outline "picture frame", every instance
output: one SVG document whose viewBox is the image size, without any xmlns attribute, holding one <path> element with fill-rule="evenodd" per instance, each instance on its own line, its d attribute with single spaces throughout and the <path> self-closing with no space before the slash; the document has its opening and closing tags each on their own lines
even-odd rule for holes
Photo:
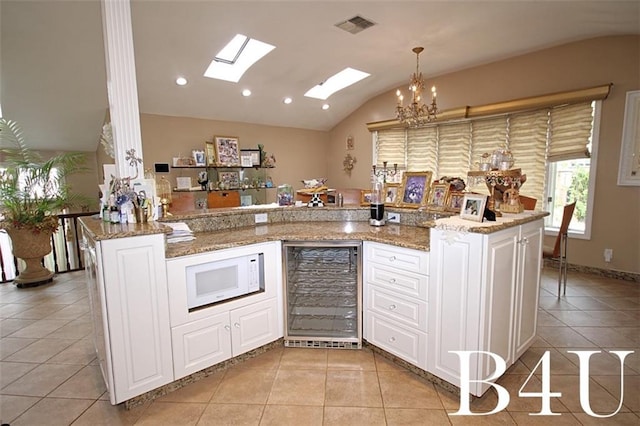
<svg viewBox="0 0 640 426">
<path fill-rule="evenodd" d="M 241 149 L 240 152 L 241 159 L 246 156 L 250 157 L 250 162 L 249 166 L 244 166 L 244 164 L 241 165 L 244 167 L 260 167 L 261 163 L 260 149 Z"/>
<path fill-rule="evenodd" d="M 206 166 L 206 162 L 205 151 L 203 150 L 192 150 L 192 156 L 194 160 L 194 165 L 197 166 Z"/>
<path fill-rule="evenodd" d="M 465 192 L 459 191 L 450 191 L 446 209 L 448 211 L 459 213 L 463 204 Z"/>
<path fill-rule="evenodd" d="M 218 179 L 223 185 L 226 189 L 236 189 L 240 187 L 240 176 L 238 171 L 218 171 Z"/>
<path fill-rule="evenodd" d="M 640 186 L 640 90 L 626 92 L 625 110 L 619 165 L 617 184 L 620 186 Z"/>
<path fill-rule="evenodd" d="M 216 166 L 216 160 L 214 143 L 212 142 L 206 142 L 205 145 L 206 165 L 209 166 Z"/>
<path fill-rule="evenodd" d="M 372 194 L 371 190 L 361 190 L 360 205 L 363 206 L 368 206 L 371 204 Z"/>
<path fill-rule="evenodd" d="M 487 195 L 479 194 L 466 193 L 464 196 L 463 201 L 460 212 L 460 217 L 463 219 L 479 222 L 482 222 L 487 201 Z"/>
<path fill-rule="evenodd" d="M 241 160 L 241 167 L 252 167 L 253 165 L 251 155 L 247 155 L 241 152 L 240 158 Z"/>
<path fill-rule="evenodd" d="M 397 204 L 400 207 L 419 208 L 417 207 L 426 206 L 430 191 L 432 172 L 428 171 L 424 171 L 420 172 L 405 172 L 402 178 L 401 189 Z"/>
<path fill-rule="evenodd" d="M 394 206 L 397 204 L 399 195 L 400 187 L 400 183 L 386 183 L 384 186 L 384 191 L 385 197 L 384 204 L 388 206 Z"/>
<path fill-rule="evenodd" d="M 449 197 L 450 187 L 449 183 L 439 183 L 437 184 L 433 184 L 431 188 L 430 195 L 429 207 L 433 209 L 440 210 L 444 211 L 447 207 L 448 197 Z"/>
<path fill-rule="evenodd" d="M 217 166 L 227 166 L 236 167 L 241 165 L 240 158 L 239 141 L 238 137 L 230 136 L 214 136 L 214 142 L 216 161 Z"/>
</svg>

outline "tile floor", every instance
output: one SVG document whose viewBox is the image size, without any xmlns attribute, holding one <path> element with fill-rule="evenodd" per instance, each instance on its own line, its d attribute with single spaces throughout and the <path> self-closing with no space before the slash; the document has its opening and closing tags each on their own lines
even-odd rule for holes
<svg viewBox="0 0 640 426">
<path fill-rule="evenodd" d="M 34 289 L 17 289 L 11 284 L 0 284 L 0 421 L 13 425 L 220 425 L 335 425 L 404 425 L 417 424 L 444 425 L 519 424 L 594 425 L 599 424 L 640 425 L 640 332 L 640 286 L 635 283 L 571 273 L 566 297 L 556 298 L 556 270 L 545 270 L 540 301 L 538 336 L 534 344 L 499 382 L 512 395 L 507 409 L 488 416 L 462 417 L 449 415 L 458 409 L 459 399 L 441 388 L 421 380 L 369 351 L 279 348 L 129 411 L 109 405 L 92 347 L 92 332 L 82 272 L 60 275 L 54 284 Z M 624 404 L 618 414 L 608 419 L 591 418 L 581 407 L 578 389 L 579 373 L 576 357 L 566 352 L 571 349 L 596 350 L 602 349 L 635 350 L 625 361 Z M 590 368 L 590 405 L 595 412 L 605 414 L 615 410 L 619 400 L 619 363 L 613 356 L 606 354 L 593 358 Z M 551 391 L 562 392 L 562 398 L 552 398 L 551 410 L 563 414 L 551 418 L 527 415 L 540 410 L 539 398 L 517 398 L 518 390 L 545 351 L 551 354 Z M 490 412 L 497 404 L 497 394 L 492 388 L 483 398 L 475 400 L 470 407 L 473 412 Z M 524 390 L 538 392 L 542 380 L 538 370 Z"/>
</svg>

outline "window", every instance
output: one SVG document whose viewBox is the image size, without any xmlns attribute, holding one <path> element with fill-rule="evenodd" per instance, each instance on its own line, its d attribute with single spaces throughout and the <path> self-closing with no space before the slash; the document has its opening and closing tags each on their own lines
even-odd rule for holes
<svg viewBox="0 0 640 426">
<path fill-rule="evenodd" d="M 559 111 L 558 116 L 554 118 L 557 124 L 555 130 L 558 142 L 555 150 L 550 149 L 549 158 L 547 165 L 547 185 L 544 209 L 551 213 L 546 219 L 546 229 L 552 233 L 557 231 L 561 223 L 564 205 L 571 202 L 576 201 L 576 207 L 569 228 L 569 232 L 573 237 L 589 239 L 592 210 L 595 186 L 595 175 L 601 101 L 594 101 L 589 109 Z M 584 146 L 576 149 L 578 142 L 570 143 L 571 139 L 582 142 Z M 554 117 L 552 114 L 552 127 Z M 573 145 L 574 149 L 569 147 Z"/>
<path fill-rule="evenodd" d="M 594 101 L 495 116 L 438 123 L 416 129 L 388 129 L 375 131 L 374 162 L 381 167 L 384 160 L 391 164 L 396 163 L 401 171 L 432 171 L 435 179 L 445 176 L 466 178 L 468 170 L 476 170 L 481 155 L 502 148 L 510 149 L 515 159 L 515 167 L 520 168 L 527 178 L 521 189 L 522 194 L 537 199 L 537 207 L 551 212 L 547 220 L 547 228 L 552 231 L 561 222 L 562 207 L 575 198 L 578 202 L 570 228 L 572 235 L 582 235 L 589 239 L 590 217 L 594 189 L 593 180 L 588 178 L 595 173 L 595 150 L 600 101 Z M 485 185 L 476 185 L 468 189 L 478 192 L 489 192 Z"/>
</svg>

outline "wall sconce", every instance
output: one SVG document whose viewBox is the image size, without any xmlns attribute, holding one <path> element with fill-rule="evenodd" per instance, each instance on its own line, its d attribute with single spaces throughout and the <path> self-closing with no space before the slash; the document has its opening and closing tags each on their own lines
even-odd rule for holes
<svg viewBox="0 0 640 426">
<path fill-rule="evenodd" d="M 357 161 L 355 157 L 351 156 L 351 154 L 347 154 L 343 162 L 343 170 L 350 176 L 355 164 Z"/>
</svg>

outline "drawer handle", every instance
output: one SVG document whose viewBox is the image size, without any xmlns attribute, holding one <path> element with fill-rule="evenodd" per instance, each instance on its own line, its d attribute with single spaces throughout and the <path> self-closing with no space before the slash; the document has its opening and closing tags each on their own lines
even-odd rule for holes
<svg viewBox="0 0 640 426">
<path fill-rule="evenodd" d="M 237 328 L 240 328 L 240 324 L 236 322 L 235 324 L 234 322 L 234 326 Z"/>
<path fill-rule="evenodd" d="M 390 310 L 394 310 L 398 307 L 394 304 L 391 305 L 387 308 Z"/>
<path fill-rule="evenodd" d="M 396 279 L 395 278 L 391 278 L 390 280 L 389 278 L 389 283 L 393 283 L 392 284 L 396 283 Z"/>
<path fill-rule="evenodd" d="M 231 329 L 229 325 L 225 325 L 224 327 L 226 331 L 230 331 L 230 329 Z"/>
<path fill-rule="evenodd" d="M 395 337 L 391 337 L 387 340 L 392 343 L 396 341 L 396 338 Z"/>
<path fill-rule="evenodd" d="M 395 256 L 391 256 L 390 258 L 389 256 L 389 261 L 392 262 L 396 260 L 396 257 Z"/>
</svg>

